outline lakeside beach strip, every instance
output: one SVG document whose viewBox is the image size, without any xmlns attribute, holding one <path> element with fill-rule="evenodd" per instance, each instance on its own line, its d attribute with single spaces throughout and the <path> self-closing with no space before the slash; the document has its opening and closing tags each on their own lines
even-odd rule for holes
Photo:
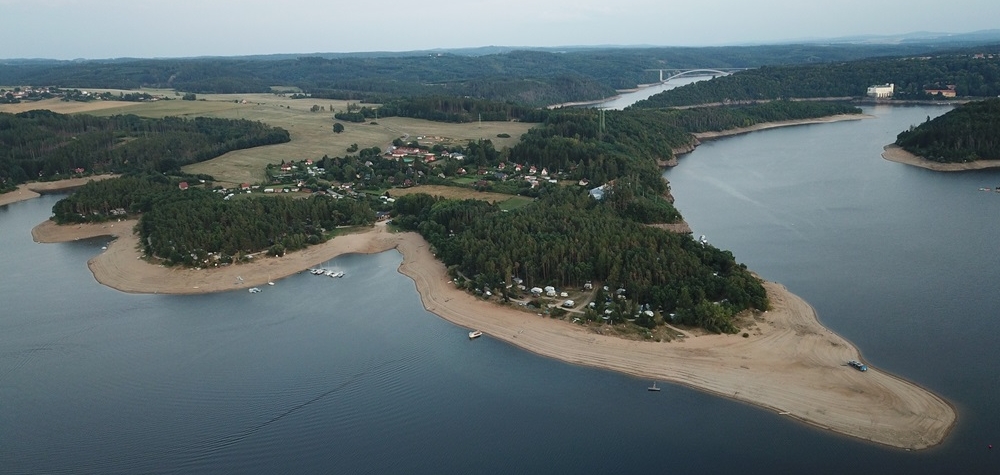
<svg viewBox="0 0 1000 475">
<path fill-rule="evenodd" d="M 382 224 L 277 258 L 262 258 L 254 263 L 207 269 L 170 268 L 150 264 L 141 259 L 133 220 L 119 222 L 60 226 L 48 220 L 31 230 L 37 242 L 59 242 L 101 236 L 116 236 L 106 250 L 87 263 L 98 282 L 122 291 L 137 293 L 186 294 L 225 291 L 264 285 L 269 279 L 278 280 L 347 253 L 377 253 L 397 248 L 403 258 L 399 271 L 413 279 L 425 309 L 459 326 L 474 329 L 534 353 L 570 363 L 616 371 L 647 380 L 668 381 L 760 406 L 824 429 L 889 446 L 915 450 L 937 445 L 946 437 L 956 420 L 956 413 L 946 401 L 915 384 L 872 367 L 864 373 L 845 364 L 861 357 L 856 347 L 820 324 L 812 307 L 777 283 L 765 283 L 772 307 L 747 328 L 748 338 L 737 335 L 693 335 L 671 342 L 643 342 L 598 334 L 588 327 L 543 317 L 517 308 L 484 301 L 453 286 L 442 263 L 434 257 L 427 242 L 417 233 L 392 233 Z M 636 391 L 645 391 L 645 384 L 636 383 Z"/>
<path fill-rule="evenodd" d="M 909 152 L 895 144 L 889 144 L 884 147 L 883 152 L 881 156 L 886 160 L 936 171 L 948 172 L 957 171 L 980 170 L 985 169 L 1000 168 L 1000 160 L 978 160 L 970 162 L 950 163 L 935 162 Z"/>
</svg>

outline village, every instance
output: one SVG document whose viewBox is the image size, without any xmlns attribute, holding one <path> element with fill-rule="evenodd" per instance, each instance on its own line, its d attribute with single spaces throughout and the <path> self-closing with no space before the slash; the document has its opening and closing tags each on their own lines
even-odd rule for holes
<svg viewBox="0 0 1000 475">
<path fill-rule="evenodd" d="M 0 104 L 15 104 L 23 102 L 38 101 L 49 99 L 58 98 L 64 101 L 75 101 L 79 102 L 100 101 L 145 102 L 152 102 L 169 99 L 165 96 L 155 96 L 145 92 L 128 92 L 120 91 L 116 94 L 109 91 L 95 92 L 76 89 L 66 89 L 50 86 L 16 86 L 10 89 L 0 88 Z"/>
</svg>

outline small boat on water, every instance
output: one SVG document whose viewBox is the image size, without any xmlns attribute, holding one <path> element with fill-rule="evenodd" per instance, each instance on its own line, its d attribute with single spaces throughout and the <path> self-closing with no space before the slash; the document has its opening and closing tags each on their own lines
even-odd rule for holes
<svg viewBox="0 0 1000 475">
<path fill-rule="evenodd" d="M 657 392 L 661 390 L 658 386 L 657 388 L 655 381 L 654 381 L 652 385 L 646 389 L 649 391 Z"/>
<path fill-rule="evenodd" d="M 261 289 L 256 287 L 253 287 L 248 289 L 249 293 L 260 293 L 261 291 Z"/>
<path fill-rule="evenodd" d="M 483 333 L 480 331 L 477 330 L 469 332 L 468 337 L 469 335 L 469 339 L 474 339 L 480 337 Z"/>
</svg>

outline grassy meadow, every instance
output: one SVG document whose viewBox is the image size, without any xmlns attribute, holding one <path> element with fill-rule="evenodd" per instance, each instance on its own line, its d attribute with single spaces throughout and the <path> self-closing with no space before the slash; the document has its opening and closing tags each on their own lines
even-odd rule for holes
<svg viewBox="0 0 1000 475">
<path fill-rule="evenodd" d="M 418 187 L 392 189 L 388 191 L 391 197 L 397 197 L 415 193 L 426 193 L 435 196 L 451 199 L 474 199 L 486 201 L 499 204 L 501 209 L 510 210 L 520 208 L 531 203 L 533 199 L 528 197 L 511 195 L 491 192 L 482 192 L 469 188 L 438 185 L 423 185 Z"/>
<path fill-rule="evenodd" d="M 111 101 L 77 102 L 64 102 L 58 99 L 42 101 L 0 105 L 0 111 L 13 113 L 36 109 L 48 109 L 60 113 L 87 113 L 102 116 L 129 114 L 156 118 L 170 116 L 193 117 L 201 116 L 259 121 L 289 130 L 292 142 L 231 152 L 209 161 L 184 167 L 186 172 L 210 174 L 223 185 L 261 182 L 264 178 L 264 169 L 267 164 L 293 160 L 317 159 L 323 156 L 344 156 L 349 145 L 356 144 L 361 148 L 378 147 L 384 151 L 395 138 L 404 137 L 406 141 L 416 140 L 424 145 L 443 144 L 464 144 L 467 140 L 490 139 L 498 149 L 513 146 L 532 125 L 518 122 L 492 122 L 455 124 L 396 117 L 378 119 L 376 124 L 341 122 L 346 129 L 338 135 L 332 131 L 334 112 L 346 111 L 348 101 L 306 98 L 298 99 L 272 94 L 199 94 L 196 101 L 184 101 L 171 90 L 148 89 L 140 91 L 156 96 L 165 96 L 175 100 L 136 103 Z M 312 105 L 323 107 L 319 112 L 310 112 Z M 500 133 L 510 134 L 510 138 L 497 138 Z"/>
</svg>

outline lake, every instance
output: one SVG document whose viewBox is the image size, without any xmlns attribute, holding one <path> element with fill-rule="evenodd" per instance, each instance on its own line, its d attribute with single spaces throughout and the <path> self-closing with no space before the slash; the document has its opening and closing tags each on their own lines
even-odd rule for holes
<svg viewBox="0 0 1000 475">
<path fill-rule="evenodd" d="M 343 256 L 326 264 L 347 272 L 342 280 L 296 274 L 255 295 L 240 289 L 206 296 L 125 295 L 96 283 L 85 264 L 108 241 L 93 239 L 61 244 L 36 244 L 29 229 L 48 217 L 57 197 L 49 196 L 0 208 L 0 459 L 3 473 L 777 473 L 995 473 L 1000 467 L 1000 449 L 986 450 L 987 443 L 1000 444 L 1000 374 L 992 366 L 999 358 L 995 328 L 1000 260 L 994 242 L 1000 231 L 1000 194 L 977 189 L 1000 185 L 1000 171 L 940 174 L 881 160 L 879 152 L 901 130 L 948 110 L 940 107 L 868 107 L 875 119 L 777 129 L 707 142 L 666 172 L 679 208 L 693 229 L 769 280 L 780 282 L 812 303 L 825 325 L 856 343 L 868 363 L 912 380 L 949 399 L 959 411 L 959 424 L 941 447 L 908 453 L 839 436 L 748 405 L 670 384 L 657 394 L 645 391 L 650 382 L 536 356 L 487 337 L 469 341 L 466 331 L 424 310 L 411 280 L 397 272 L 399 253 Z"/>
</svg>

